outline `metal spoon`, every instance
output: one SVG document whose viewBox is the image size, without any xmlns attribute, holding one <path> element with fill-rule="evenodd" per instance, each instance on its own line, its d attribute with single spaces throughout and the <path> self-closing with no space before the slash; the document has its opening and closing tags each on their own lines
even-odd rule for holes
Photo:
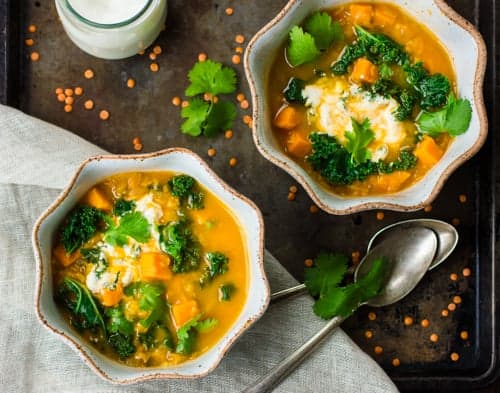
<svg viewBox="0 0 500 393">
<path fill-rule="evenodd" d="M 413 219 L 395 223 L 387 226 L 375 233 L 370 240 L 367 249 L 367 254 L 376 245 L 385 239 L 390 234 L 403 228 L 416 227 L 422 227 L 430 229 L 434 231 L 438 240 L 438 247 L 436 255 L 429 268 L 429 270 L 433 269 L 443 262 L 453 251 L 457 245 L 459 236 L 455 228 L 451 225 L 443 221 L 431 219 Z M 275 292 L 271 296 L 271 303 L 288 297 L 306 292 L 306 288 L 304 284 L 299 285 Z"/>
<path fill-rule="evenodd" d="M 365 256 L 356 269 L 354 277 L 355 281 L 363 276 L 370 270 L 374 260 L 384 256 L 391 265 L 389 276 L 380 294 L 366 302 L 365 304 L 375 307 L 390 305 L 400 300 L 413 290 L 427 271 L 436 254 L 438 242 L 435 233 L 430 229 L 423 227 L 410 227 L 391 233 L 369 253 Z M 255 383 L 255 385 L 245 390 L 245 393 L 257 393 L 269 392 L 278 384 L 310 354 L 343 322 L 345 318 L 338 316 L 328 321 L 326 325 L 297 350 L 276 366 L 266 375 Z"/>
</svg>

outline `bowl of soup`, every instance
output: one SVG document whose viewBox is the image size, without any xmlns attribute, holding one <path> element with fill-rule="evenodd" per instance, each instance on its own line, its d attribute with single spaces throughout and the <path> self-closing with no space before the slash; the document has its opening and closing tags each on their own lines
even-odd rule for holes
<svg viewBox="0 0 500 393">
<path fill-rule="evenodd" d="M 485 43 L 473 26 L 440 0 L 409 2 L 402 0 L 384 1 L 343 1 L 339 0 L 302 2 L 291 0 L 279 14 L 252 39 L 245 55 L 245 69 L 253 97 L 253 136 L 259 151 L 268 159 L 285 170 L 301 183 L 318 206 L 332 214 L 347 214 L 372 208 L 408 211 L 420 209 L 434 199 L 451 173 L 480 149 L 487 136 L 487 121 L 482 94 L 486 55 Z"/>
<path fill-rule="evenodd" d="M 252 202 L 229 187 L 195 154 L 185 149 L 175 148 L 146 155 L 92 157 L 83 163 L 68 186 L 39 219 L 34 227 L 33 242 L 37 265 L 36 312 L 42 324 L 69 344 L 98 375 L 112 382 L 125 384 L 156 378 L 189 378 L 203 376 L 215 368 L 234 341 L 264 313 L 269 301 L 269 288 L 263 268 L 263 221 L 260 211 Z"/>
</svg>

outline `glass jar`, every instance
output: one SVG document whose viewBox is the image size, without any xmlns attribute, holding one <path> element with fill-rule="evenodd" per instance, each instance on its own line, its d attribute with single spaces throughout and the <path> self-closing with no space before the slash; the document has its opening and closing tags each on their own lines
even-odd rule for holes
<svg viewBox="0 0 500 393">
<path fill-rule="evenodd" d="M 56 8 L 64 28 L 71 40 L 82 50 L 94 56 L 105 59 L 120 59 L 132 56 L 151 45 L 164 27 L 167 11 L 167 0 L 55 0 Z"/>
</svg>

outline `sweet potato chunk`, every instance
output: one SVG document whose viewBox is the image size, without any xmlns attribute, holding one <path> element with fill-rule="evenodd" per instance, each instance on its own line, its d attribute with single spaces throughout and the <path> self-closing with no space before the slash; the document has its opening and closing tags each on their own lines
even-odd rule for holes
<svg viewBox="0 0 500 393">
<path fill-rule="evenodd" d="M 290 130 L 296 127 L 301 121 L 300 115 L 294 107 L 290 106 L 286 106 L 278 112 L 274 120 L 274 124 L 278 127 L 285 130 Z"/>
<path fill-rule="evenodd" d="M 414 152 L 415 156 L 418 158 L 420 164 L 429 167 L 435 165 L 441 158 L 444 152 L 437 144 L 432 137 L 424 136 L 421 142 L 417 146 Z"/>
<path fill-rule="evenodd" d="M 353 69 L 351 73 L 350 78 L 354 83 L 360 84 L 365 83 L 372 84 L 376 82 L 378 78 L 378 67 L 367 59 L 365 58 L 361 58 L 356 60 L 353 66 Z"/>
<path fill-rule="evenodd" d="M 292 131 L 289 135 L 286 144 L 288 152 L 292 155 L 298 158 L 304 158 L 312 149 L 310 141 L 307 138 L 297 131 Z"/>
<path fill-rule="evenodd" d="M 53 253 L 54 256 L 57 261 L 61 266 L 66 267 L 70 266 L 72 264 L 81 256 L 79 250 L 76 251 L 70 254 L 67 253 L 64 247 L 60 244 L 54 248 Z"/>
<path fill-rule="evenodd" d="M 117 283 L 115 287 L 113 288 L 104 288 L 101 293 L 101 304 L 107 307 L 112 307 L 116 305 L 120 302 L 123 297 L 123 288 L 121 284 L 122 283 Z"/>
<path fill-rule="evenodd" d="M 387 193 L 395 192 L 400 190 L 404 182 L 405 182 L 410 178 L 411 174 L 405 171 L 398 171 L 388 174 L 378 175 L 374 187 L 377 191 Z"/>
<path fill-rule="evenodd" d="M 183 326 L 187 322 L 198 315 L 200 311 L 196 300 L 189 300 L 175 304 L 171 307 L 173 319 L 174 319 L 176 327 L 179 328 Z"/>
<path fill-rule="evenodd" d="M 374 10 L 373 17 L 373 25 L 380 27 L 385 27 L 393 25 L 395 23 L 397 16 L 392 10 L 383 8 L 382 7 L 378 7 Z"/>
<path fill-rule="evenodd" d="M 169 266 L 170 264 L 170 258 L 166 255 L 161 253 L 147 252 L 141 254 L 140 262 L 141 271 L 143 279 L 150 280 L 169 280 L 172 276 L 172 272 Z"/>
<path fill-rule="evenodd" d="M 374 11 L 372 5 L 364 4 L 351 4 L 349 10 L 353 24 L 357 24 L 366 27 L 371 25 Z"/>
<path fill-rule="evenodd" d="M 84 199 L 84 203 L 101 210 L 109 211 L 113 208 L 112 204 L 103 192 L 96 187 L 94 187 L 85 195 Z"/>
</svg>

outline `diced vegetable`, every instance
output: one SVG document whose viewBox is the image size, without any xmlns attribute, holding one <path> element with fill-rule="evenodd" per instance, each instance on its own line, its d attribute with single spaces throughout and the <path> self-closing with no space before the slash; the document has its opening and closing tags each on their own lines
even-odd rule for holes
<svg viewBox="0 0 500 393">
<path fill-rule="evenodd" d="M 278 127 L 285 130 L 291 130 L 300 124 L 301 120 L 301 116 L 295 108 L 291 106 L 286 106 L 279 111 L 276 116 L 274 120 L 274 124 Z"/>
<path fill-rule="evenodd" d="M 196 301 L 197 300 L 188 300 L 183 302 L 175 304 L 171 306 L 172 314 L 175 324 L 178 328 L 182 327 L 185 323 L 197 316 L 200 312 L 200 310 Z"/>
<path fill-rule="evenodd" d="M 390 174 L 386 174 L 376 175 L 376 180 L 373 182 L 371 182 L 376 191 L 389 193 L 394 192 L 401 189 L 402 184 L 408 180 L 411 176 L 411 173 L 404 171 L 396 171 Z"/>
<path fill-rule="evenodd" d="M 373 25 L 375 26 L 386 27 L 390 26 L 394 24 L 397 18 L 397 16 L 395 13 L 388 9 L 380 8 L 382 7 L 378 7 L 374 10 L 373 17 Z"/>
<path fill-rule="evenodd" d="M 141 254 L 140 261 L 139 260 L 142 275 L 143 279 L 148 280 L 169 280 L 172 276 L 172 272 L 170 268 L 170 259 L 167 255 L 159 253 L 151 252 L 146 252 Z"/>
<path fill-rule="evenodd" d="M 307 138 L 297 131 L 291 131 L 288 137 L 286 142 L 287 150 L 290 154 L 298 158 L 303 158 L 308 155 L 311 151 L 311 144 Z"/>
<path fill-rule="evenodd" d="M 110 201 L 102 191 L 96 187 L 93 187 L 86 195 L 83 200 L 83 202 L 97 209 L 107 211 L 111 211 L 113 207 L 112 203 Z"/>
<path fill-rule="evenodd" d="M 108 307 L 114 307 L 120 302 L 123 297 L 123 289 L 122 284 L 118 282 L 111 288 L 105 288 L 101 291 L 100 298 L 102 305 Z"/>
<path fill-rule="evenodd" d="M 365 58 L 360 58 L 354 62 L 353 68 L 350 77 L 352 81 L 358 84 L 369 83 L 367 84 L 372 84 L 376 82 L 379 76 L 378 70 L 377 66 L 367 59 Z"/>
<path fill-rule="evenodd" d="M 77 259 L 81 257 L 81 255 L 79 251 L 75 251 L 69 255 L 66 251 L 64 247 L 60 244 L 54 248 L 53 253 L 54 256 L 57 261 L 61 266 L 66 267 L 67 267 L 74 263 Z"/>
<path fill-rule="evenodd" d="M 439 147 L 433 138 L 428 136 L 424 136 L 422 140 L 417 146 L 414 153 L 418 158 L 420 163 L 426 166 L 433 166 L 439 161 L 443 154 L 443 150 Z"/>
<path fill-rule="evenodd" d="M 366 4 L 351 4 L 349 9 L 351 18 L 353 24 L 358 24 L 367 27 L 371 26 L 374 11 L 373 10 L 373 6 Z"/>
</svg>

